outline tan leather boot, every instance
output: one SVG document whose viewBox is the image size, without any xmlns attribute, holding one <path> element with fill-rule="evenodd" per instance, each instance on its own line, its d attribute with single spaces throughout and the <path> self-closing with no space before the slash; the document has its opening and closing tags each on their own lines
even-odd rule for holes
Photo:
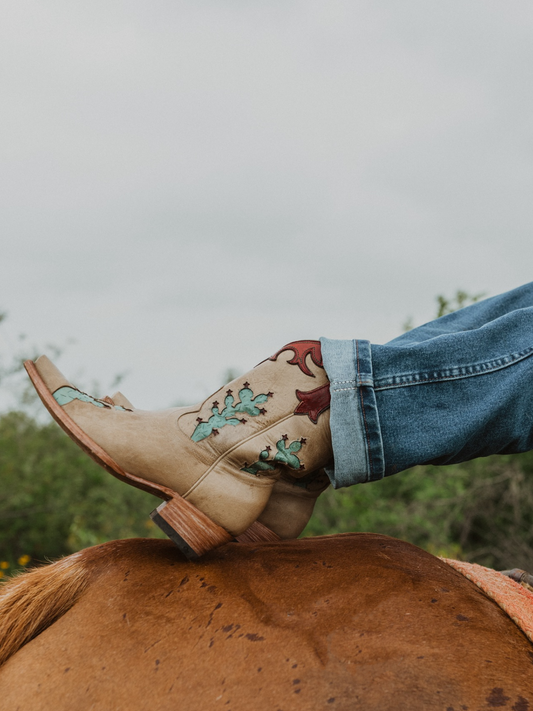
<svg viewBox="0 0 533 711">
<path fill-rule="evenodd" d="M 330 486 L 330 481 L 324 470 L 317 471 L 296 476 L 283 472 L 278 480 L 274 484 L 269 500 L 258 521 L 270 530 L 278 537 L 282 539 L 295 539 L 302 533 L 311 516 L 318 497 Z M 108 404 L 121 406 L 131 410 L 135 409 L 132 403 L 120 392 L 118 391 L 110 397 L 103 398 Z M 242 540 L 258 540 L 261 536 L 261 532 L 257 531 L 255 536 L 250 537 L 242 536 Z"/>
<path fill-rule="evenodd" d="M 274 486 L 270 498 L 258 521 L 282 539 L 295 539 L 302 533 L 312 514 L 317 498 L 330 486 L 330 481 L 323 469 L 300 478 L 292 477 L 284 472 Z"/>
<path fill-rule="evenodd" d="M 43 402 L 64 430 L 103 467 L 123 480 L 167 500 L 153 514 L 154 521 L 192 558 L 244 532 L 263 513 L 276 482 L 283 475 L 299 479 L 331 462 L 332 456 L 329 422 L 329 383 L 322 365 L 319 342 L 299 341 L 290 344 L 246 374 L 218 391 L 199 406 L 152 412 L 130 408 L 128 401 L 118 394 L 116 403 L 110 397 L 100 400 L 76 390 L 46 357 L 25 364 Z"/>
</svg>

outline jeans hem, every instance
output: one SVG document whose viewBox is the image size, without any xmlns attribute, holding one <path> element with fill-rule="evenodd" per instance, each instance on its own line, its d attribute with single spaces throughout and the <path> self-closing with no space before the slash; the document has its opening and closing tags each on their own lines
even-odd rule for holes
<svg viewBox="0 0 533 711">
<path fill-rule="evenodd" d="M 371 349 L 369 341 L 353 340 L 333 340 L 321 338 L 322 355 L 325 369 L 330 381 L 331 405 L 330 423 L 334 458 L 334 467 L 326 470 L 335 489 L 380 479 L 384 476 L 384 460 L 382 439 L 376 400 L 373 384 Z"/>
</svg>

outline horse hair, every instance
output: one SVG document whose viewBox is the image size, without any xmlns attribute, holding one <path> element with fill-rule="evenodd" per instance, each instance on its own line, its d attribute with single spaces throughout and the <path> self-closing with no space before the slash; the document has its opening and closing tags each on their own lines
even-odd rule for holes
<svg viewBox="0 0 533 711">
<path fill-rule="evenodd" d="M 89 584 L 90 575 L 81 553 L 76 553 L 54 563 L 42 566 L 21 574 L 9 580 L 0 587 L 0 666 L 4 663 L 22 647 L 46 629 L 67 612 L 76 602 Z"/>
</svg>

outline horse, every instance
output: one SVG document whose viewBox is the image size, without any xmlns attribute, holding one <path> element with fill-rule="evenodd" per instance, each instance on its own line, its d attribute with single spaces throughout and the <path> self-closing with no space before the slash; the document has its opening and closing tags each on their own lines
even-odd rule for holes
<svg viewBox="0 0 533 711">
<path fill-rule="evenodd" d="M 229 543 L 194 561 L 188 561 L 170 541 L 154 539 L 117 540 L 96 546 L 23 574 L 6 584 L 0 592 L 0 703 L 2 710 L 107 711 L 211 711 L 310 711 L 486 710 L 533 711 L 533 646 L 512 620 L 471 582 L 441 560 L 408 543 L 381 535 L 358 533 L 262 543 Z"/>
</svg>

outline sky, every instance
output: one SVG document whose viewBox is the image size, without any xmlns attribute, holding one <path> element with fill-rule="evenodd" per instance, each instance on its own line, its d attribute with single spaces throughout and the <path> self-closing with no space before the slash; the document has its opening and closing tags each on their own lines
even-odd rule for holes
<svg viewBox="0 0 533 711">
<path fill-rule="evenodd" d="M 228 368 L 242 374 L 292 340 L 303 338 L 364 338 L 380 344 L 398 335 L 408 317 L 417 325 L 434 317 L 436 295 L 452 296 L 458 290 L 495 295 L 533 279 L 533 5 L 529 2 L 393 0 L 204 0 L 93 0 L 87 4 L 63 0 L 0 0 L 0 309 L 9 315 L 0 326 L 0 357 L 9 358 L 20 351 L 20 333 L 40 352 L 50 353 L 49 344 L 65 347 L 57 364 L 75 384 L 100 383 L 100 397 L 108 392 L 117 374 L 125 375 L 120 388 L 136 406 L 149 409 L 202 400 L 221 385 Z"/>
</svg>

